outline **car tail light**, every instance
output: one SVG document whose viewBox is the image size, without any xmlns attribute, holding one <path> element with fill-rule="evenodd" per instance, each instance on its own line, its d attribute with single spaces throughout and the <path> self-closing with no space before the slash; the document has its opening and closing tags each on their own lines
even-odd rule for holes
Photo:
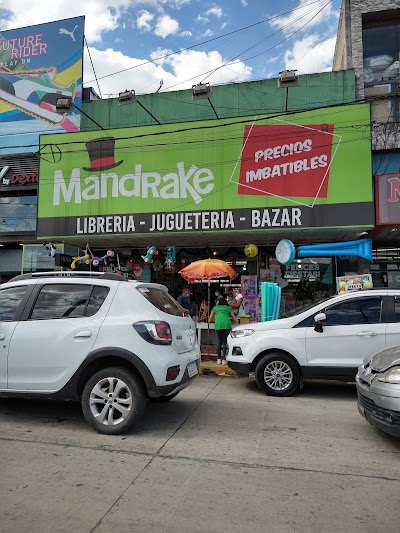
<svg viewBox="0 0 400 533">
<path fill-rule="evenodd" d="M 133 326 L 142 338 L 148 342 L 159 345 L 172 345 L 172 335 L 170 326 L 167 322 L 161 321 L 141 321 L 133 324 Z"/>
<path fill-rule="evenodd" d="M 169 367 L 166 374 L 166 381 L 172 381 L 176 379 L 179 375 L 180 371 L 180 367 L 178 364 L 177 366 Z"/>
</svg>

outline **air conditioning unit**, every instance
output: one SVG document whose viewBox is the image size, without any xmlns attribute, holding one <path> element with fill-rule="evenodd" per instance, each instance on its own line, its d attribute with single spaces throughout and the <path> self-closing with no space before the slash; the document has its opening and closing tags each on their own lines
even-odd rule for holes
<svg viewBox="0 0 400 533">
<path fill-rule="evenodd" d="M 278 79 L 278 87 L 284 87 L 295 86 L 299 84 L 299 78 L 297 74 L 296 75 L 296 70 L 287 70 L 280 72 L 280 75 Z"/>
</svg>

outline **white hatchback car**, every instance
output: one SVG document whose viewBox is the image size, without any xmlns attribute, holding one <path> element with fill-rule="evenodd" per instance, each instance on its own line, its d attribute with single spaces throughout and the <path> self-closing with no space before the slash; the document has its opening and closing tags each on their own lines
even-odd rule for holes
<svg viewBox="0 0 400 533">
<path fill-rule="evenodd" d="M 287 318 L 235 327 L 228 338 L 229 350 L 227 360 L 228 366 L 242 376 L 248 376 L 250 372 L 254 372 L 259 388 L 272 396 L 289 396 L 302 386 L 303 379 L 329 379 L 347 381 L 354 381 L 358 368 L 366 357 L 386 347 L 400 344 L 400 290 L 380 290 L 362 291 L 333 297 Z"/>
<path fill-rule="evenodd" d="M 195 324 L 178 303 L 170 296 L 166 287 L 156 284 L 129 281 L 121 275 L 86 272 L 51 272 L 18 276 L 0 286 L 0 397 L 21 396 L 35 398 L 54 398 L 80 400 L 85 418 L 97 431 L 109 434 L 118 434 L 128 429 L 143 411 L 146 398 L 155 401 L 167 401 L 172 399 L 199 374 L 200 354 L 196 339 Z"/>
</svg>

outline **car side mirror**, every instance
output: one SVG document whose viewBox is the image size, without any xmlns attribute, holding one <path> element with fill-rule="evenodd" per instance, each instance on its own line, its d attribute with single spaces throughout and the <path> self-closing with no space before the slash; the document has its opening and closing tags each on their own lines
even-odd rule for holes
<svg viewBox="0 0 400 533">
<path fill-rule="evenodd" d="M 315 328 L 314 328 L 316 332 L 321 333 L 323 332 L 323 324 L 326 320 L 326 316 L 325 313 L 318 313 L 318 314 L 314 316 L 314 320 L 316 324 L 315 323 Z"/>
</svg>

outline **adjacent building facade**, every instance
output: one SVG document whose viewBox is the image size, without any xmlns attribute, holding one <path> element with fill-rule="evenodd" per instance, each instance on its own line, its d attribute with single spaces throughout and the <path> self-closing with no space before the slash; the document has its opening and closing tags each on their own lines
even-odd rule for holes
<svg viewBox="0 0 400 533">
<path fill-rule="evenodd" d="M 357 100 L 370 102 L 372 124 L 371 133 L 376 213 L 376 226 L 370 234 L 374 241 L 374 261 L 372 268 L 376 285 L 400 288 L 400 255 L 399 251 L 400 237 L 400 69 L 400 3 L 396 0 L 343 0 L 342 5 L 333 68 L 334 72 L 351 68 L 355 71 L 356 85 L 355 83 Z"/>
</svg>

